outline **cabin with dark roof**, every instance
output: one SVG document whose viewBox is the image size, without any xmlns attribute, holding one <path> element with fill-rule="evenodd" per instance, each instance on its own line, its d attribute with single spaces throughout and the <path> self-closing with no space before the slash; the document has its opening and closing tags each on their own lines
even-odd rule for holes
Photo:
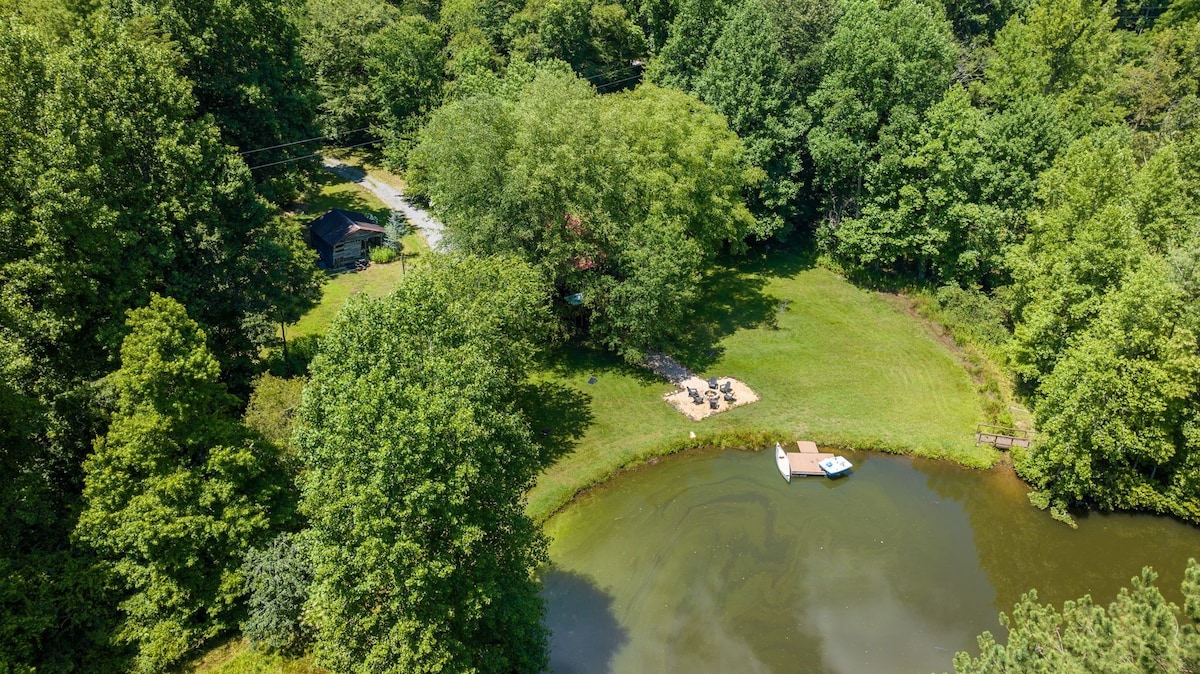
<svg viewBox="0 0 1200 674">
<path fill-rule="evenodd" d="M 332 270 L 350 266 L 360 259 L 367 257 L 370 248 L 384 244 L 384 228 L 378 225 L 373 217 L 358 212 L 336 209 L 332 209 L 308 224 L 309 241 L 318 252 L 324 266 Z"/>
</svg>

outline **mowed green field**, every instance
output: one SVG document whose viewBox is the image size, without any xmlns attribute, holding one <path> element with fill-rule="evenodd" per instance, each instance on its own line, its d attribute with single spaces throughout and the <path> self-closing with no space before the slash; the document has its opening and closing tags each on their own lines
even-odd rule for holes
<svg viewBox="0 0 1200 674">
<path fill-rule="evenodd" d="M 696 444 L 764 433 L 783 440 L 812 439 L 822 445 L 914 453 L 980 467 L 993 464 L 998 455 L 992 448 L 974 446 L 975 425 L 985 420 L 977 388 L 954 354 L 930 334 L 926 327 L 880 295 L 855 287 L 827 270 L 809 267 L 796 257 L 778 254 L 713 274 L 714 294 L 697 317 L 697 332 L 709 332 L 692 358 L 679 358 L 701 376 L 735 377 L 751 387 L 761 400 L 699 422 L 690 421 L 661 399 L 674 387 L 606 355 L 576 350 L 556 356 L 537 379 L 566 388 L 578 401 L 571 425 L 582 429 L 572 450 L 547 468 L 530 494 L 528 510 L 537 519 L 545 518 L 570 500 L 582 488 L 598 482 L 624 466 L 690 442 L 690 432 L 697 433 Z"/>
<path fill-rule="evenodd" d="M 600 482 L 626 466 L 684 446 L 713 443 L 744 445 L 746 438 L 811 439 L 827 447 L 845 446 L 941 457 L 971 466 L 990 466 L 999 455 L 991 448 L 974 446 L 973 433 L 985 415 L 974 383 L 951 351 L 935 339 L 924 325 L 879 294 L 857 288 L 827 270 L 812 267 L 800 257 L 778 252 L 714 271 L 708 281 L 709 295 L 696 315 L 696 341 L 674 355 L 700 375 L 739 378 L 757 392 L 761 401 L 694 423 L 662 400 L 674 388 L 645 369 L 629 365 L 609 354 L 575 347 L 555 352 L 532 377 L 545 396 L 534 400 L 535 431 L 549 429 L 547 443 L 558 456 L 543 472 L 528 499 L 528 513 L 540 522 L 567 503 L 581 490 Z M 288 333 L 320 334 L 349 297 L 362 293 L 383 295 L 400 280 L 398 263 L 332 279 L 321 304 Z M 242 642 L 233 642 L 193 664 L 194 671 L 209 674 L 292 673 L 321 672 L 307 659 L 292 660 L 258 653 Z M 332 197 L 355 199 L 370 197 L 354 185 L 326 186 Z"/>
</svg>

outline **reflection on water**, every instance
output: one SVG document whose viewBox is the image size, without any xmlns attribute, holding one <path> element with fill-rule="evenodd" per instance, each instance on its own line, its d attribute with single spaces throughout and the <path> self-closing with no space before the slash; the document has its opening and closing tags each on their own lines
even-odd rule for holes
<svg viewBox="0 0 1200 674">
<path fill-rule="evenodd" d="M 1073 530 L 1029 505 L 1026 486 L 1010 472 L 998 470 L 983 472 L 966 471 L 941 462 L 913 459 L 912 466 L 927 477 L 927 486 L 942 497 L 956 501 L 968 514 L 974 533 L 980 562 L 996 592 L 998 606 L 1007 611 L 1027 590 L 1037 589 L 1040 601 L 1057 604 L 1089 594 L 1107 604 L 1145 566 L 1152 566 L 1159 575 L 1159 586 L 1169 601 L 1182 603 L 1180 586 L 1188 557 L 1200 557 L 1200 530 L 1168 518 L 1145 515 L 1091 513 L 1077 518 L 1078 529 Z"/>
<path fill-rule="evenodd" d="M 542 594 L 547 601 L 547 623 L 555 626 L 550 641 L 552 655 L 551 670 L 560 674 L 602 674 L 609 671 L 613 657 L 628 641 L 628 634 L 612 614 L 613 599 L 596 587 L 590 579 L 579 574 L 551 568 L 541 574 Z"/>
<path fill-rule="evenodd" d="M 1091 592 L 1106 601 L 1145 563 L 1161 571 L 1168 595 L 1178 601 L 1178 584 L 1188 555 L 1200 555 L 1200 532 L 1166 519 L 1128 516 L 1090 517 L 1075 532 L 1029 506 L 1020 483 L 1001 472 L 972 472 L 941 463 L 870 454 L 851 455 L 856 474 L 837 483 L 816 477 L 783 482 L 769 453 L 717 452 L 681 455 L 628 474 L 591 493 L 549 523 L 553 569 L 544 574 L 554 672 L 923 672 L 948 670 L 954 651 L 974 648 L 977 633 L 1000 630 L 997 615 L 1031 587 L 1038 587 L 1043 599 L 1057 602 Z"/>
</svg>

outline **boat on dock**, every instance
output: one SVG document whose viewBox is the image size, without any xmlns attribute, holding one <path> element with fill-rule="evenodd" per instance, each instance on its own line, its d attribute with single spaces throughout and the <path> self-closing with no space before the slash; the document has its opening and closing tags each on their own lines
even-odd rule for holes
<svg viewBox="0 0 1200 674">
<path fill-rule="evenodd" d="M 792 476 L 798 475 L 805 476 L 817 476 L 838 477 L 849 473 L 853 466 L 848 460 L 841 456 L 820 452 L 816 444 L 810 441 L 797 441 L 798 452 L 785 452 L 780 443 L 776 443 L 776 461 L 779 471 L 790 484 Z"/>
<path fill-rule="evenodd" d="M 783 449 L 781 445 L 777 441 L 775 451 L 775 456 L 777 467 L 779 471 L 786 481 L 790 483 L 792 474 L 789 460 L 787 454 Z"/>
<path fill-rule="evenodd" d="M 853 466 L 848 460 L 841 456 L 834 456 L 820 461 L 818 465 L 827 476 L 831 478 L 841 476 L 849 473 Z"/>
</svg>

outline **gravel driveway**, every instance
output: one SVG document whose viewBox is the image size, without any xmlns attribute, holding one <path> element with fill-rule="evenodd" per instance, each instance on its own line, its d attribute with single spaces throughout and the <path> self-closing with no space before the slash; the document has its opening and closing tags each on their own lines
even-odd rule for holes
<svg viewBox="0 0 1200 674">
<path fill-rule="evenodd" d="M 432 251 L 446 252 L 449 248 L 444 236 L 444 225 L 427 212 L 408 201 L 401 191 L 380 180 L 373 178 L 361 168 L 348 165 L 337 160 L 325 157 L 323 161 L 325 168 L 338 176 L 359 184 L 379 198 L 390 209 L 401 212 L 417 229 L 425 239 Z"/>
</svg>

